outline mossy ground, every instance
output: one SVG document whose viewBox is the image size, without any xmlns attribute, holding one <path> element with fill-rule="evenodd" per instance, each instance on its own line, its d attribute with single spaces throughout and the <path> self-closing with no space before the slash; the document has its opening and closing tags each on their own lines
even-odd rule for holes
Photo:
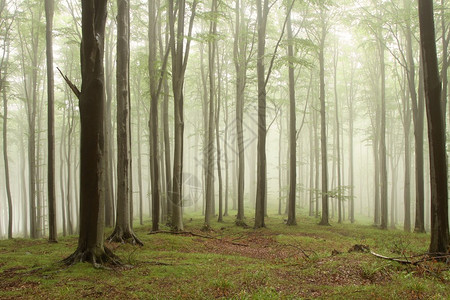
<svg viewBox="0 0 450 300">
<path fill-rule="evenodd" d="M 144 243 L 143 247 L 121 244 L 107 244 L 128 267 L 105 269 L 96 269 L 86 262 L 67 267 L 59 262 L 76 250 L 77 237 L 60 237 L 58 244 L 50 244 L 45 240 L 33 240 L 17 239 L 0 241 L 0 299 L 77 299 L 82 298 L 99 299 L 201 299 L 224 298 L 244 299 L 315 298 L 350 299 L 450 299 L 450 272 L 447 264 L 431 262 L 417 266 L 405 265 L 377 258 L 368 253 L 347 252 L 355 244 L 368 245 L 373 251 L 388 256 L 408 256 L 427 252 L 430 235 L 407 233 L 397 230 L 382 231 L 368 224 L 332 224 L 332 226 L 318 226 L 318 219 L 302 216 L 297 217 L 298 226 L 285 226 L 283 220 L 284 216 L 271 215 L 266 219 L 267 228 L 257 230 L 235 226 L 233 217 L 225 217 L 223 223 L 212 222 L 212 232 L 201 232 L 203 221 L 200 215 L 186 214 L 186 231 L 214 237 L 213 239 L 190 235 L 148 234 L 151 222 L 135 227 L 136 234 Z M 246 224 L 252 224 L 250 217 Z"/>
</svg>

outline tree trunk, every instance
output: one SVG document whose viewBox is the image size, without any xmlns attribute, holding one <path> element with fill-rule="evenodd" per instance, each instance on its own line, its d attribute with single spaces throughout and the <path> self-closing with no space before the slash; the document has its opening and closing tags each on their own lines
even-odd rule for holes
<svg viewBox="0 0 450 300">
<path fill-rule="evenodd" d="M 353 117 L 354 113 L 353 106 L 353 96 L 354 98 L 353 85 L 354 67 L 352 64 L 350 83 L 350 89 L 348 97 L 348 102 L 349 124 L 349 172 L 350 200 L 349 198 L 351 208 L 351 212 L 349 217 L 351 223 L 354 223 L 355 219 L 354 215 L 355 211 L 354 187 L 354 166 L 353 143 L 353 136 L 354 132 L 353 128 L 354 124 Z M 362 211 L 362 204 L 360 208 Z"/>
<path fill-rule="evenodd" d="M 244 218 L 244 196 L 245 164 L 243 128 L 244 90 L 245 92 L 247 64 L 246 56 L 247 48 L 247 40 L 245 28 L 244 5 L 243 1 L 237 0 L 235 3 L 235 23 L 234 44 L 233 53 L 236 72 L 236 129 L 237 151 L 237 210 L 236 225 L 245 225 Z M 235 204 L 233 200 L 233 207 Z"/>
<path fill-rule="evenodd" d="M 380 227 L 383 229 L 387 229 L 388 223 L 388 189 L 386 153 L 386 143 L 385 139 L 386 123 L 386 106 L 385 85 L 385 81 L 386 77 L 385 73 L 384 50 L 384 43 L 382 40 L 382 34 L 380 29 L 379 38 L 379 51 L 381 86 L 381 111 L 380 134 L 379 148 L 380 160 L 380 175 L 381 193 L 380 197 L 381 203 L 381 222 Z"/>
<path fill-rule="evenodd" d="M 297 179 L 296 168 L 296 117 L 295 94 L 294 64 L 290 63 L 288 68 L 289 82 L 289 177 L 288 216 L 287 225 L 296 225 L 296 186 Z M 289 60 L 294 57 L 292 34 L 291 14 L 288 10 L 287 23 L 288 53 Z"/>
<path fill-rule="evenodd" d="M 423 60 L 424 80 L 424 86 L 426 103 L 428 130 L 430 161 L 431 199 L 431 238 L 429 252 L 434 253 L 448 253 L 449 247 L 448 197 L 447 176 L 447 168 L 441 166 L 447 166 L 446 152 L 444 116 L 441 103 L 441 88 L 439 76 L 435 39 L 435 34 L 433 14 L 433 2 L 430 0 L 419 1 L 420 42 Z"/>
<path fill-rule="evenodd" d="M 116 223 L 114 231 L 108 238 L 109 241 L 123 243 L 128 242 L 134 244 L 142 245 L 142 242 L 137 238 L 132 229 L 132 196 L 129 190 L 132 188 L 130 177 L 132 173 L 131 160 L 131 147 L 130 136 L 131 132 L 130 123 L 130 101 L 129 78 L 129 5 L 127 0 L 118 0 L 117 31 L 117 65 L 116 69 L 117 115 L 117 175 L 117 204 Z"/>
<path fill-rule="evenodd" d="M 411 159 L 410 142 L 410 132 L 411 116 L 411 112 L 407 95 L 405 95 L 403 101 L 404 128 L 405 148 L 405 153 L 404 164 L 405 164 L 404 179 L 404 231 L 409 232 L 411 231 L 411 214 L 410 209 L 411 211 L 410 180 Z"/>
<path fill-rule="evenodd" d="M 113 21 L 111 20 L 108 27 L 108 31 L 106 35 L 105 68 L 106 99 L 105 114 L 105 134 L 104 169 L 105 177 L 104 175 L 105 205 L 105 227 L 113 227 L 115 223 L 114 206 L 114 196 L 113 173 L 113 158 L 114 154 L 113 147 L 112 124 L 111 125 L 112 113 L 113 89 L 112 85 L 113 71 L 113 42 L 110 41 L 113 33 Z"/>
<path fill-rule="evenodd" d="M 155 1 L 148 1 L 149 9 L 149 26 L 148 30 L 149 46 L 149 59 L 148 63 L 150 83 L 151 102 L 150 109 L 150 119 L 149 123 L 150 141 L 150 155 L 151 177 L 152 209 L 152 231 L 159 231 L 160 203 L 160 177 L 158 151 L 158 101 L 159 97 L 157 89 L 157 84 L 158 80 L 157 75 L 157 38 L 156 32 L 157 10 Z"/>
<path fill-rule="evenodd" d="M 80 231 L 77 250 L 63 261 L 67 264 L 73 264 L 77 262 L 90 261 L 96 266 L 110 261 L 117 262 L 115 255 L 104 245 L 104 219 L 105 205 L 104 192 L 102 191 L 103 179 L 104 130 L 104 104 L 105 100 L 104 87 L 103 57 L 104 51 L 104 34 L 107 9 L 107 0 L 92 1 L 88 0 L 82 0 L 82 33 L 81 56 L 82 86 L 80 96 L 80 112 L 81 126 L 80 149 Z"/>
<path fill-rule="evenodd" d="M 197 4 L 197 0 L 192 3 L 191 14 L 189 22 L 189 31 L 187 35 L 187 42 L 184 46 L 185 29 L 184 31 L 185 9 L 186 4 L 185 0 L 176 1 L 176 7 L 175 9 L 173 1 L 169 1 L 169 27 L 171 39 L 170 40 L 170 48 L 172 56 L 172 85 L 174 101 L 174 159 L 172 189 L 172 229 L 175 231 L 181 231 L 184 229 L 182 217 L 182 181 L 183 159 L 183 145 L 184 123 L 183 107 L 184 101 L 183 91 L 184 81 L 184 76 L 188 59 L 194 17 Z M 175 19 L 177 17 L 177 31 L 175 35 Z"/>
<path fill-rule="evenodd" d="M 61 210 L 62 220 L 63 232 L 63 236 L 67 236 L 66 219 L 66 207 L 65 202 L 66 200 L 64 187 L 65 185 L 64 177 L 65 173 L 64 171 L 65 161 L 65 138 L 66 134 L 65 130 L 66 116 L 66 109 L 64 106 L 63 115 L 63 122 L 61 130 L 60 147 L 60 188 Z M 65 90 L 65 95 L 66 97 L 69 92 L 67 87 Z"/>
<path fill-rule="evenodd" d="M 324 8 L 321 8 L 321 36 L 319 50 L 320 79 L 320 99 L 321 133 L 321 148 L 322 170 L 322 217 L 319 225 L 329 225 L 329 221 L 328 196 L 328 176 L 327 153 L 327 138 L 326 134 L 327 130 L 326 125 L 326 114 L 325 91 L 325 81 L 324 58 L 324 52 L 326 33 L 325 23 L 324 16 Z"/>
<path fill-rule="evenodd" d="M 53 60 L 53 49 L 52 30 L 53 26 L 54 4 L 54 0 L 46 0 L 45 3 L 46 27 L 46 44 L 47 66 L 47 85 L 48 107 L 48 187 L 48 211 L 49 233 L 49 242 L 57 242 L 56 212 L 55 178 L 55 163 L 54 130 L 54 83 Z M 7 183 L 7 189 L 8 187 L 8 181 Z"/>
<path fill-rule="evenodd" d="M 141 144 L 141 140 L 138 136 L 137 142 L 138 162 L 138 169 L 137 167 L 138 174 L 138 178 L 139 200 L 139 219 L 140 225 L 143 225 L 143 196 L 142 173 L 142 155 Z M 141 102 L 140 96 L 141 88 L 140 84 L 141 80 L 140 75 L 138 75 L 136 93 L 137 111 L 136 109 L 137 117 L 137 135 L 139 136 L 141 133 L 141 106 L 140 108 Z"/>
<path fill-rule="evenodd" d="M 221 83 L 222 79 L 221 74 L 222 71 L 219 59 L 219 54 L 217 50 L 217 43 L 215 40 L 214 45 L 216 49 L 217 57 L 217 101 L 215 121 L 216 121 L 215 127 L 216 131 L 217 157 L 218 182 L 219 188 L 219 209 L 218 222 L 223 222 L 223 187 L 222 172 L 221 161 L 222 157 L 221 152 L 220 139 L 219 128 L 221 99 Z M 216 34 L 216 29 L 214 29 L 214 34 Z M 212 1 L 216 3 L 216 0 Z"/>
<path fill-rule="evenodd" d="M 268 0 L 257 0 L 257 29 L 258 34 L 257 55 L 257 71 L 258 93 L 258 131 L 257 154 L 257 178 L 256 197 L 255 220 L 254 228 L 260 228 L 265 227 L 265 223 L 264 219 L 265 215 L 264 206 L 265 208 L 267 178 L 266 165 L 266 135 L 267 131 L 266 124 L 266 95 L 265 72 L 264 60 L 265 50 L 266 29 L 268 10 L 269 9 Z"/>
<path fill-rule="evenodd" d="M 215 49 L 215 42 L 210 40 L 208 43 L 208 55 L 209 77 L 209 110 L 207 134 L 207 156 L 206 179 L 205 223 L 204 227 L 209 228 L 210 226 L 210 219 L 213 214 L 214 216 L 214 210 L 212 210 L 213 202 L 215 201 L 214 196 L 214 191 L 213 187 L 214 181 L 214 124 L 218 124 L 214 121 L 215 99 Z M 213 20 L 210 25 L 209 34 L 213 36 L 209 39 L 213 39 L 216 32 L 216 24 Z M 212 0 L 211 14 L 214 15 L 217 5 L 216 0 Z"/>
<path fill-rule="evenodd" d="M 338 223 L 342 223 L 343 219 L 342 218 L 342 206 L 341 181 L 341 162 L 340 139 L 340 133 L 339 112 L 339 108 L 337 88 L 337 72 L 338 56 L 337 49 L 335 49 L 334 58 L 334 79 L 333 81 L 334 85 L 335 107 L 336 129 L 337 134 L 336 136 L 337 158 L 337 189 L 338 219 Z"/>
<path fill-rule="evenodd" d="M 314 148 L 314 141 L 315 139 L 313 135 L 313 116 L 312 118 L 313 113 L 310 113 L 310 123 L 308 127 L 309 129 L 309 152 L 310 150 L 309 157 L 309 215 L 310 217 L 314 216 L 314 204 L 316 200 L 315 197 L 314 175 L 314 165 L 315 161 Z"/>
</svg>

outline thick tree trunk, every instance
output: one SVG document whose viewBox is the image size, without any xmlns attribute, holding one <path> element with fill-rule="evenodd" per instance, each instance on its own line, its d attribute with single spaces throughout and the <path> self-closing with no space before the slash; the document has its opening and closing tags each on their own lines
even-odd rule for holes
<svg viewBox="0 0 450 300">
<path fill-rule="evenodd" d="M 104 244 L 104 211 L 105 206 L 104 192 L 102 192 L 103 178 L 104 129 L 104 105 L 105 101 L 103 60 L 104 48 L 104 35 L 106 16 L 107 12 L 106 8 L 107 0 L 94 1 L 82 0 L 82 34 L 81 55 L 82 85 L 80 97 L 80 111 L 81 127 L 80 150 L 80 231 L 77 250 L 63 261 L 67 264 L 86 261 L 92 262 L 94 266 L 108 262 L 118 262 L 115 256 Z"/>
<path fill-rule="evenodd" d="M 431 201 L 431 238 L 429 252 L 434 253 L 448 253 L 449 249 L 448 195 L 447 178 L 447 168 L 441 166 L 447 166 L 446 152 L 444 116 L 441 103 L 441 86 L 439 76 L 435 39 L 435 34 L 433 14 L 433 2 L 430 0 L 419 1 L 420 41 L 423 59 L 424 83 L 426 103 L 430 157 Z"/>
</svg>

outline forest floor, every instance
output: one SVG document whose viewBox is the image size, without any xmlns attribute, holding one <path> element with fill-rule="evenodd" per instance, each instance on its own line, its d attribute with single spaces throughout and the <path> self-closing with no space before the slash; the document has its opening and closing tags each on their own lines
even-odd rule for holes
<svg viewBox="0 0 450 300">
<path fill-rule="evenodd" d="M 421 260 L 422 256 L 410 257 L 426 253 L 429 242 L 429 235 L 408 233 L 398 230 L 383 231 L 367 224 L 332 223 L 332 226 L 319 226 L 315 218 L 298 216 L 298 226 L 287 226 L 283 224 L 284 216 L 271 215 L 267 219 L 267 228 L 258 230 L 234 226 L 234 217 L 226 217 L 223 224 L 214 221 L 210 232 L 202 232 L 202 217 L 198 215 L 186 215 L 186 233 L 177 235 L 166 233 L 148 234 L 150 226 L 148 222 L 135 228 L 135 232 L 144 243 L 143 247 L 121 244 L 107 244 L 121 259 L 126 266 L 107 269 L 95 269 L 91 264 L 81 263 L 68 267 L 59 262 L 76 250 L 77 236 L 60 237 L 58 244 L 50 244 L 45 240 L 14 239 L 0 241 L 0 299 L 77 299 L 82 298 L 99 299 L 204 299 L 223 298 L 246 299 L 312 298 L 341 299 L 450 299 L 450 265 L 431 261 L 414 264 L 404 264 L 375 257 L 367 249 L 385 256 L 406 258 L 410 261 Z"/>
</svg>

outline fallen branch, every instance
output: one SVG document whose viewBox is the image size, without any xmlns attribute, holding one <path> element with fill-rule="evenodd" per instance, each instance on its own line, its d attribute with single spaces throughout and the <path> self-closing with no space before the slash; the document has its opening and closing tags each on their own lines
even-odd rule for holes
<svg viewBox="0 0 450 300">
<path fill-rule="evenodd" d="M 415 261 L 415 262 L 405 259 L 394 258 L 381 255 L 376 253 L 372 251 L 369 252 L 376 257 L 383 259 L 397 262 L 403 264 L 407 264 L 416 265 L 421 261 Z"/>
<path fill-rule="evenodd" d="M 450 258 L 450 254 L 443 254 L 439 255 L 439 253 L 429 253 L 411 256 L 410 258 L 422 257 L 423 258 L 415 261 L 408 260 L 408 257 L 404 256 L 405 260 L 398 257 L 387 257 L 376 253 L 371 251 L 370 253 L 375 256 L 379 258 L 394 261 L 403 264 L 415 265 L 415 266 L 421 263 L 429 261 L 448 261 Z"/>
<path fill-rule="evenodd" d="M 162 233 L 167 234 L 184 235 L 193 236 L 208 239 L 212 239 L 217 240 L 235 245 L 240 246 L 248 247 L 249 245 L 226 240 L 225 239 L 217 238 L 212 236 L 204 235 L 196 233 L 189 231 L 167 231 L 162 230 L 158 231 L 152 231 L 147 234 L 155 234 Z"/>
</svg>

